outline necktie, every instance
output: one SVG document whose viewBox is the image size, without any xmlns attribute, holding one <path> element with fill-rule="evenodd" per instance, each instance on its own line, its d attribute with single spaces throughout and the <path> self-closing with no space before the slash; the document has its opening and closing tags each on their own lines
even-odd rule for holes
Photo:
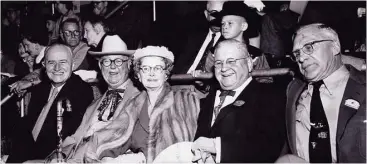
<svg viewBox="0 0 367 164">
<path fill-rule="evenodd" d="M 32 134 L 35 141 L 36 141 L 39 133 L 41 129 L 49 111 L 58 93 L 58 92 L 57 88 L 53 88 L 51 92 L 51 96 L 50 98 L 42 110 L 38 118 L 32 131 Z"/>
<path fill-rule="evenodd" d="M 313 84 L 313 92 L 311 101 L 310 118 L 311 126 L 309 138 L 309 158 L 311 163 L 330 163 L 332 162 L 331 153 L 330 136 L 329 127 L 326 115 L 323 108 L 320 96 L 320 92 L 319 89 L 323 83 L 323 81 L 319 81 Z"/>
<path fill-rule="evenodd" d="M 199 62 L 198 66 L 197 66 L 196 70 L 201 70 L 205 72 L 206 71 L 205 68 L 205 63 L 208 56 L 209 53 L 210 55 L 210 50 L 212 49 L 214 45 L 214 41 L 216 34 L 217 33 L 214 33 L 213 32 L 212 37 L 206 48 L 202 57 Z"/>
<path fill-rule="evenodd" d="M 225 90 L 224 90 L 220 93 L 219 98 L 220 96 L 220 101 L 218 105 L 214 108 L 214 112 L 215 118 L 216 119 L 219 113 L 219 111 L 223 104 L 226 97 L 227 96 L 232 96 L 232 98 L 235 94 L 235 91 Z"/>
<path fill-rule="evenodd" d="M 116 90 L 108 90 L 107 93 L 100 106 L 98 109 L 99 113 L 98 116 L 98 120 L 101 121 L 108 121 L 113 115 L 115 111 L 117 106 L 120 102 L 122 99 L 122 97 L 118 94 L 120 93 L 124 93 L 125 90 L 118 89 Z M 108 113 L 105 112 L 110 112 Z M 108 110 L 109 109 L 111 110 Z"/>
</svg>

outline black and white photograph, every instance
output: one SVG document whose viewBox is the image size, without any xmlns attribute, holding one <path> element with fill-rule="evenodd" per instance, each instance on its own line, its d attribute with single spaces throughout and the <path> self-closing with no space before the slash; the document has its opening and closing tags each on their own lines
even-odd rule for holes
<svg viewBox="0 0 367 164">
<path fill-rule="evenodd" d="M 366 163 L 366 1 L 277 0 L 232 0 L 184 1 L 164 0 L 60 1 L 56 0 L 38 1 L 5 1 L 1 0 L 1 44 L 0 48 L 1 96 L 0 108 L 1 124 L 0 163 L 215 163 Z"/>
</svg>

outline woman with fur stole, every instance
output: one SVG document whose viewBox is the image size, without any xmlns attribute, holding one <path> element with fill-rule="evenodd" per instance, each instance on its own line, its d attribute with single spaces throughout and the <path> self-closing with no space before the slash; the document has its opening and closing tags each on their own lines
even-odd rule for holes
<svg viewBox="0 0 367 164">
<path fill-rule="evenodd" d="M 134 74 L 146 90 L 133 98 L 125 110 L 120 111 L 119 118 L 114 120 L 104 131 L 97 136 L 92 137 L 84 158 L 84 162 L 115 162 L 152 163 L 159 153 L 171 145 L 179 142 L 188 141 L 193 141 L 197 126 L 197 120 L 200 109 L 199 104 L 199 100 L 195 92 L 187 90 L 172 90 L 167 81 L 173 66 L 174 58 L 173 54 L 165 47 L 150 46 L 137 50 L 134 55 L 133 60 Z"/>
</svg>

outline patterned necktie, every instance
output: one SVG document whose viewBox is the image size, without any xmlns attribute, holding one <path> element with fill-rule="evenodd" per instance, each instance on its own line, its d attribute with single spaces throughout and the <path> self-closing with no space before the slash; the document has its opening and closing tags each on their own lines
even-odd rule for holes
<svg viewBox="0 0 367 164">
<path fill-rule="evenodd" d="M 323 81 L 319 81 L 311 85 L 313 85 L 313 92 L 311 101 L 310 112 L 310 118 L 311 126 L 309 138 L 309 158 L 311 163 L 330 163 L 332 162 L 331 151 L 330 136 L 329 127 L 326 115 L 323 108 L 320 96 L 320 92 L 319 90 L 321 86 L 323 83 Z"/>
<path fill-rule="evenodd" d="M 32 134 L 35 141 L 36 141 L 40 131 L 42 127 L 50 109 L 54 101 L 57 96 L 58 92 L 57 88 L 56 87 L 52 89 L 50 98 L 46 104 L 43 108 L 38 118 L 32 131 Z"/>
<path fill-rule="evenodd" d="M 228 96 L 232 96 L 232 98 L 235 94 L 235 91 L 228 90 L 224 90 L 220 93 L 219 98 L 220 96 L 220 101 L 218 105 L 214 108 L 214 112 L 215 118 L 216 119 L 219 113 L 220 109 L 222 106 L 227 95 Z"/>
<path fill-rule="evenodd" d="M 122 98 L 119 93 L 124 93 L 125 90 L 123 89 L 118 89 L 114 90 L 108 90 L 107 93 L 100 106 L 98 109 L 99 113 L 98 116 L 98 120 L 101 121 L 108 121 L 113 115 L 118 105 L 122 99 Z M 106 118 L 106 114 L 108 114 L 108 115 Z M 105 113 L 105 112 L 109 112 L 110 113 Z M 109 109 L 111 110 L 108 110 Z"/>
<path fill-rule="evenodd" d="M 199 62 L 198 66 L 197 66 L 196 70 L 201 70 L 205 72 L 206 71 L 205 67 L 205 63 L 207 59 L 208 55 L 209 53 L 210 55 L 210 50 L 212 49 L 214 45 L 214 41 L 215 39 L 216 33 L 214 33 L 213 32 L 212 37 L 206 48 L 202 57 Z"/>
</svg>

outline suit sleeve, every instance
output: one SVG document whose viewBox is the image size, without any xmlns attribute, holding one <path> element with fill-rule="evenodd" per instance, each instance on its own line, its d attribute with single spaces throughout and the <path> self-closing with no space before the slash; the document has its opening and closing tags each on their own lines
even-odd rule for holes
<svg viewBox="0 0 367 164">
<path fill-rule="evenodd" d="M 285 141 L 285 122 L 284 124 L 285 97 L 278 95 L 271 96 L 270 94 L 267 94 L 267 102 L 258 102 L 260 108 L 256 109 L 257 113 L 255 116 L 254 123 L 250 126 L 254 127 L 245 129 L 252 129 L 252 132 L 244 132 L 240 130 L 237 130 L 237 134 L 228 136 L 221 136 L 221 162 L 227 163 L 228 162 L 267 162 L 274 162 L 279 156 Z M 242 126 L 248 126 L 247 124 Z"/>
</svg>

